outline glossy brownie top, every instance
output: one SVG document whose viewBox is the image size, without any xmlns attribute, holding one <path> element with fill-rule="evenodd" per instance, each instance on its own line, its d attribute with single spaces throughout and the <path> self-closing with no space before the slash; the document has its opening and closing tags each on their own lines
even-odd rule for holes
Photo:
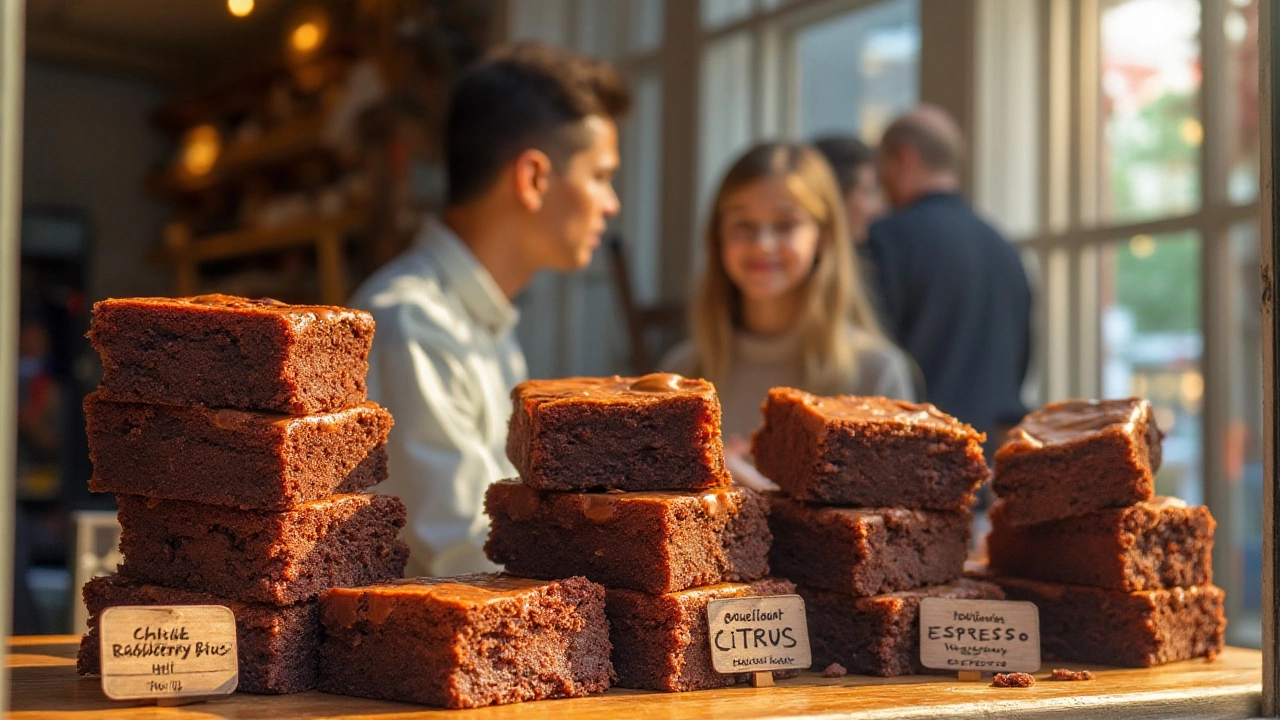
<svg viewBox="0 0 1280 720">
<path fill-rule="evenodd" d="M 1120 400 L 1071 400 L 1049 404 L 1025 417 L 1021 423 L 1010 431 L 1006 444 L 1009 451 L 1067 444 L 1091 439 L 1103 434 L 1116 432 L 1127 435 L 1145 432 L 1147 423 L 1154 425 L 1150 404 L 1146 399 L 1131 398 Z"/>
<path fill-rule="evenodd" d="M 536 516 L 542 504 L 562 510 L 569 504 L 575 504 L 583 516 L 595 522 L 604 523 L 615 518 L 619 505 L 668 504 L 693 500 L 700 504 L 707 517 L 713 518 L 729 513 L 736 513 L 754 492 L 744 487 L 721 487 L 689 491 L 656 491 L 565 493 L 537 491 L 516 479 L 496 482 L 489 494 L 505 496 L 507 514 L 515 521 L 529 520 Z"/>
<path fill-rule="evenodd" d="M 285 316 L 292 319 L 318 320 L 322 322 L 332 322 L 350 320 L 372 323 L 372 317 L 365 311 L 333 306 L 288 304 L 271 298 L 252 299 L 220 294 L 208 294 L 182 298 L 150 297 L 124 298 L 111 298 L 94 304 L 94 314 L 116 308 L 206 311 L 244 315 L 266 315 Z"/>
<path fill-rule="evenodd" d="M 924 425 L 942 429 L 953 430 L 968 426 L 929 403 L 915 403 L 878 396 L 819 396 L 791 388 L 771 388 L 767 402 L 794 402 L 802 404 L 826 420 L 880 423 L 892 423 L 906 425 Z"/>
<path fill-rule="evenodd" d="M 539 404 L 545 402 L 565 400 L 623 404 L 638 404 L 681 395 L 715 395 L 714 387 L 709 381 L 687 378 L 673 373 L 653 373 L 637 377 L 578 377 L 524 381 L 512 390 L 513 399 L 522 400 L 527 404 Z"/>
<path fill-rule="evenodd" d="M 348 627 L 363 619 L 378 624 L 387 618 L 396 604 L 406 602 L 417 604 L 425 602 L 463 607 L 483 606 L 495 602 L 526 599 L 531 592 L 547 589 L 558 584 L 591 585 L 585 578 L 577 577 L 554 581 L 522 578 L 500 573 L 477 573 L 450 577 L 423 577 L 405 578 L 385 583 L 360 587 L 328 589 L 322 597 L 326 619 Z"/>
</svg>

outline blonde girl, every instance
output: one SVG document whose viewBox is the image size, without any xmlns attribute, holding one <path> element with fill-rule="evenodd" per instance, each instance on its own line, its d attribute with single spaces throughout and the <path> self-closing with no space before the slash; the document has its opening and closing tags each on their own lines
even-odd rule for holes
<svg viewBox="0 0 1280 720">
<path fill-rule="evenodd" d="M 691 306 L 692 338 L 669 352 L 660 369 L 709 379 L 716 384 L 722 405 L 724 437 L 737 450 L 760 422 L 760 404 L 771 386 L 793 386 L 819 394 L 879 395 L 914 400 L 909 360 L 885 337 L 863 285 L 857 257 L 847 234 L 841 196 L 830 167 L 816 149 L 800 143 L 772 142 L 753 147 L 733 164 L 719 186 L 705 231 L 706 266 Z"/>
</svg>

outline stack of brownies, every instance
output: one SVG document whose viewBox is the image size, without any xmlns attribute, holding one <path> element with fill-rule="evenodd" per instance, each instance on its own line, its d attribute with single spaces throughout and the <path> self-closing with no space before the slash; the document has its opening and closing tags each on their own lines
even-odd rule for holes
<svg viewBox="0 0 1280 720">
<path fill-rule="evenodd" d="M 681 692 L 747 681 L 748 673 L 720 675 L 712 668 L 705 607 L 712 598 L 789 594 L 795 588 L 786 581 L 767 579 L 769 538 L 766 499 L 749 489 L 732 487 L 724 464 L 719 401 L 711 383 L 669 374 L 654 374 L 636 378 L 579 378 L 526 382 L 514 388 L 507 454 L 521 474 L 519 480 L 496 483 L 487 491 L 486 508 L 493 525 L 485 549 L 489 558 L 516 576 L 558 578 L 579 575 L 604 585 L 617 686 Z"/>
<path fill-rule="evenodd" d="M 315 685 L 320 626 L 316 597 L 327 588 L 383 581 L 401 576 L 409 550 L 396 536 L 405 522 L 405 509 L 397 498 L 360 492 L 387 477 L 385 442 L 393 420 L 388 412 L 366 400 L 365 377 L 374 324 L 368 313 L 216 295 L 183 299 L 117 299 L 96 303 L 89 337 L 102 358 L 105 373 L 100 388 L 84 401 L 95 491 L 117 493 L 123 562 L 117 574 L 91 580 L 82 591 L 91 616 L 77 665 L 83 675 L 99 669 L 98 617 L 105 608 L 120 605 L 225 605 L 236 616 L 241 690 L 263 693 L 299 692 Z"/>
<path fill-rule="evenodd" d="M 960 578 L 968 548 L 974 492 L 990 473 L 981 455 L 984 435 L 927 404 L 915 404 L 878 397 L 820 397 L 789 388 L 773 388 L 763 405 L 764 425 L 754 434 L 752 449 L 758 470 L 778 484 L 782 492 L 771 494 L 770 525 L 774 540 L 769 560 L 774 573 L 795 581 L 806 604 L 815 667 L 836 663 L 857 674 L 892 676 L 920 672 L 918 610 L 921 597 L 1001 599 L 1001 589 L 989 583 Z"/>
<path fill-rule="evenodd" d="M 1206 507 L 1189 507 L 1178 499 L 1154 496 L 1154 474 L 1161 462 L 1161 438 L 1149 402 L 1139 399 L 1094 401 L 1078 400 L 1052 404 L 1027 416 L 996 454 L 993 487 L 1000 499 L 990 512 L 989 567 L 985 576 L 1002 586 L 1011 599 L 1033 601 L 1039 608 L 1044 653 L 1056 658 L 1113 665 L 1144 667 L 1218 653 L 1224 643 L 1223 590 L 1212 585 L 1211 554 L 1215 524 Z"/>
</svg>

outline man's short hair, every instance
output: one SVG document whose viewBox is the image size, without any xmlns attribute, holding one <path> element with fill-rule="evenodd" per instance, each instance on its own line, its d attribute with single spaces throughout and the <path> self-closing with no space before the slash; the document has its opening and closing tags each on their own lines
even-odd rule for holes
<svg viewBox="0 0 1280 720">
<path fill-rule="evenodd" d="M 471 201 L 488 190 L 497 179 L 504 166 L 530 147 L 544 151 L 559 168 L 590 141 L 573 125 L 593 114 L 615 120 L 627 110 L 630 100 L 625 80 L 617 69 L 602 61 L 540 43 L 521 43 L 498 49 L 462 75 L 454 91 L 445 126 L 444 144 L 448 183 L 447 204 L 455 205 Z"/>
<path fill-rule="evenodd" d="M 894 121 L 885 132 L 881 140 L 881 149 L 891 151 L 910 146 L 919 154 L 924 165 L 932 171 L 958 173 L 964 160 L 965 145 L 962 133 L 952 117 L 942 109 L 929 105 L 923 105 Z"/>
<path fill-rule="evenodd" d="M 830 166 L 838 182 L 842 195 L 846 195 L 858 185 L 858 168 L 874 164 L 874 153 L 871 148 L 852 135 L 830 135 L 814 140 L 813 145 L 823 155 Z"/>
</svg>

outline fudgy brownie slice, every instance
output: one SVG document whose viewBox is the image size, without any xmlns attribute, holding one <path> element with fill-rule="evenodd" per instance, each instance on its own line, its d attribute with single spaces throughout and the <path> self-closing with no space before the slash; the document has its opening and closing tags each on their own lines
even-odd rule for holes
<svg viewBox="0 0 1280 720">
<path fill-rule="evenodd" d="M 98 633 L 98 617 L 104 609 L 119 606 L 143 606 L 220 605 L 230 608 L 235 616 L 239 670 L 238 691 L 265 694 L 281 694 L 305 691 L 315 687 L 318 666 L 317 657 L 321 636 L 318 604 L 313 601 L 282 607 L 257 603 L 243 603 L 199 592 L 172 589 L 132 582 L 116 575 L 93 578 L 81 590 L 89 613 L 88 631 L 81 641 L 76 670 L 83 675 L 100 673 L 100 637 Z"/>
<path fill-rule="evenodd" d="M 663 594 L 691 587 L 729 581 L 750 581 L 769 574 L 767 555 L 771 538 L 767 523 L 768 504 L 761 495 L 744 487 L 718 488 L 696 492 L 656 491 L 628 493 L 570 493 L 537 491 L 518 481 L 503 481 L 489 486 L 484 504 L 493 524 L 484 549 L 489 559 L 517 575 L 546 578 L 582 575 L 605 586 Z"/>
<path fill-rule="evenodd" d="M 619 687 L 679 692 L 727 686 L 747 681 L 750 673 L 721 674 L 714 669 L 711 655 L 707 611 L 711 599 L 794 594 L 795 586 L 787 580 L 768 578 L 747 584 L 719 584 L 694 588 L 668 594 L 655 595 L 627 590 L 607 589 L 606 607 L 613 646 L 613 661 Z M 775 677 L 793 676 L 796 671 L 776 671 Z"/>
<path fill-rule="evenodd" d="M 378 586 L 328 590 L 320 599 L 325 638 L 320 653 L 320 689 L 329 693 L 414 702 L 455 709 L 542 699 L 582 696 L 607 690 L 613 677 L 604 588 L 578 576 L 558 581 L 527 580 L 503 575 L 482 574 L 445 578 L 412 578 Z"/>
<path fill-rule="evenodd" d="M 1025 417 L 995 454 L 993 490 L 1005 503 L 1004 515 L 1011 524 L 1033 524 L 1146 501 L 1154 496 L 1154 475 L 1161 463 L 1161 437 L 1149 401 L 1135 398 L 1122 400 L 1075 400 L 1049 404 Z"/>
<path fill-rule="evenodd" d="M 1189 507 L 1177 498 L 1157 497 L 1152 501 L 1034 525 L 1013 525 L 1006 517 L 1003 501 L 996 502 L 989 514 L 992 529 L 987 541 L 990 568 L 996 574 L 1062 583 L 1092 586 L 1128 592 L 1210 584 L 1212 580 L 1211 554 L 1216 524 L 1206 507 Z"/>
<path fill-rule="evenodd" d="M 1042 651 L 1049 658 L 1127 667 L 1147 667 L 1199 657 L 1216 655 L 1223 647 L 1226 621 L 1224 614 L 1224 592 L 1216 586 L 1204 585 L 1128 593 L 1076 585 L 1067 585 L 1000 576 L 986 578 L 1002 587 L 1009 599 L 1034 602 L 1039 608 Z"/>
<path fill-rule="evenodd" d="M 94 492 L 112 492 L 257 509 L 282 509 L 337 493 L 357 492 L 380 482 L 387 476 L 386 440 L 393 421 L 389 412 L 370 402 L 334 412 L 297 416 L 227 409 L 112 402 L 94 392 L 84 402 L 89 448 L 94 470 L 88 487 Z"/>
<path fill-rule="evenodd" d="M 933 597 L 964 599 L 1004 599 L 1004 592 L 995 584 L 962 578 L 949 585 L 933 586 L 861 598 L 842 593 L 800 586 L 797 591 L 805 599 L 814 667 L 822 667 L 830 663 L 839 663 L 852 673 L 886 677 L 917 673 L 923 670 L 919 656 L 919 603 L 922 598 Z"/>
<path fill-rule="evenodd" d="M 966 510 L 972 503 L 975 491 L 989 474 L 981 453 L 985 435 L 928 404 L 916 404 L 879 397 L 821 397 L 790 388 L 772 388 L 763 406 L 764 424 L 753 436 L 752 449 L 758 470 L 779 485 L 787 495 L 809 502 L 866 507 L 900 507 L 952 511 Z"/>
<path fill-rule="evenodd" d="M 367 358 L 374 331 L 374 321 L 367 312 L 336 307 L 288 305 L 271 299 L 252 300 L 222 295 L 207 295 L 188 298 L 141 298 L 109 299 L 96 303 L 88 336 L 101 358 L 104 370 L 101 389 L 105 399 L 179 405 L 199 405 L 304 414 L 335 410 L 361 403 L 366 399 Z"/>
<path fill-rule="evenodd" d="M 407 519 L 405 509 L 397 497 L 356 492 L 305 503 L 283 512 L 242 510 L 219 506 L 118 494 L 123 576 L 152 584 L 201 591 L 241 601 L 288 605 L 313 598 L 327 588 L 382 582 L 401 577 L 409 549 L 396 535 Z"/>
<path fill-rule="evenodd" d="M 729 485 L 731 480 L 724 463 L 720 430 L 721 408 L 713 386 L 708 381 L 683 378 L 673 374 L 652 374 L 637 378 L 574 378 L 526 381 L 512 390 L 513 410 L 509 425 L 507 454 L 527 485 L 542 490 L 620 489 L 630 491 L 696 489 Z"/>
<path fill-rule="evenodd" d="M 967 553 L 971 522 L 970 513 L 910 510 L 898 508 L 860 509 L 809 505 L 777 494 L 770 494 L 769 525 L 774 538 L 768 559 L 772 573 L 803 585 L 859 596 L 868 596 L 948 582 L 960 576 Z"/>
</svg>

